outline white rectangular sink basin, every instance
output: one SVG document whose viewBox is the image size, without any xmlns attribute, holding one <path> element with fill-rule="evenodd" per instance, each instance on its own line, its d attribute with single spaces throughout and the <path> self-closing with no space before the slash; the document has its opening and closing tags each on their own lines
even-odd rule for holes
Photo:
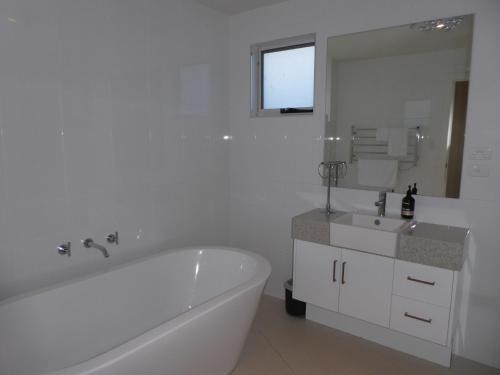
<svg viewBox="0 0 500 375">
<path fill-rule="evenodd" d="M 332 246 L 354 249 L 390 257 L 395 257 L 399 232 L 406 227 L 409 223 L 404 220 L 354 213 L 348 213 L 334 220 L 330 225 L 330 242 Z"/>
</svg>

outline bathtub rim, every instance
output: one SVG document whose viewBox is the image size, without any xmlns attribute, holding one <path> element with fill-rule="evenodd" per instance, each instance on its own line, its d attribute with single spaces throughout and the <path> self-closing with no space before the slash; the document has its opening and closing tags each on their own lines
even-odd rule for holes
<svg viewBox="0 0 500 375">
<path fill-rule="evenodd" d="M 198 245 L 196 246 L 187 246 L 176 248 L 171 248 L 163 250 L 149 252 L 140 256 L 120 262 L 92 272 L 72 278 L 54 283 L 48 285 L 11 296 L 0 300 L 0 308 L 6 305 L 44 293 L 71 285 L 80 283 L 98 276 L 106 274 L 123 268 L 127 268 L 140 263 L 146 262 L 151 259 L 164 256 L 168 254 L 189 250 L 199 251 L 202 250 L 227 250 L 244 254 L 256 258 L 259 265 L 261 260 L 266 261 L 270 267 L 269 262 L 261 255 L 255 252 L 248 251 L 243 249 L 229 246 L 218 246 L 212 245 L 208 246 Z"/>
<path fill-rule="evenodd" d="M 271 264 L 260 254 L 233 247 L 221 246 L 195 246 L 164 250 L 114 266 L 106 270 L 94 273 L 81 278 L 71 280 L 32 292 L 28 294 L 7 299 L 0 304 L 0 308 L 4 303 L 10 303 L 39 294 L 74 284 L 79 283 L 97 276 L 148 261 L 154 258 L 188 250 L 192 251 L 209 250 L 223 250 L 246 255 L 256 260 L 256 271 L 252 278 L 209 299 L 187 311 L 183 312 L 168 320 L 134 337 L 127 341 L 82 362 L 49 372 L 44 372 L 37 375 L 65 375 L 69 372 L 73 374 L 85 375 L 106 367 L 161 339 L 170 333 L 188 324 L 197 318 L 220 307 L 228 301 L 237 297 L 248 291 L 266 283 L 271 273 Z"/>
</svg>

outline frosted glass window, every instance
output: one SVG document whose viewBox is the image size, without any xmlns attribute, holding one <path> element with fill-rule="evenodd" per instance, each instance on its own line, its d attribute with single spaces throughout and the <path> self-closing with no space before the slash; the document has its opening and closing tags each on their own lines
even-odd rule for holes
<svg viewBox="0 0 500 375">
<path fill-rule="evenodd" d="M 314 65 L 315 49 L 314 45 L 306 45 L 304 46 L 296 46 L 282 49 L 262 51 L 262 85 L 261 89 L 262 101 L 262 109 L 268 109 L 291 108 L 313 108 L 314 86 Z"/>
</svg>

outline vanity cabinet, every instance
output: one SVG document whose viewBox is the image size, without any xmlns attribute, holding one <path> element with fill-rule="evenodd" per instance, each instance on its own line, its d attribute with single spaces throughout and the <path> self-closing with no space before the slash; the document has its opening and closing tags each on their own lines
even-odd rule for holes
<svg viewBox="0 0 500 375">
<path fill-rule="evenodd" d="M 341 313 L 383 326 L 389 327 L 394 268 L 394 260 L 386 257 L 345 249 L 308 242 L 294 240 L 294 281 L 293 296 L 297 299 L 329 310 Z"/>
<path fill-rule="evenodd" d="M 457 302 L 458 278 L 466 258 L 466 241 L 469 229 L 419 222 L 411 225 L 398 219 L 383 218 L 357 213 L 338 213 L 326 216 L 324 210 L 317 209 L 294 217 L 292 221 L 292 237 L 294 241 L 293 297 L 307 303 L 306 319 L 343 331 L 386 346 L 446 366 L 450 365 L 453 343 L 459 332 L 457 328 L 459 309 Z"/>
<path fill-rule="evenodd" d="M 340 248 L 297 240 L 294 240 L 294 251 L 293 298 L 333 311 L 339 312 L 339 293 L 341 280 L 340 269 L 342 254 Z"/>
</svg>

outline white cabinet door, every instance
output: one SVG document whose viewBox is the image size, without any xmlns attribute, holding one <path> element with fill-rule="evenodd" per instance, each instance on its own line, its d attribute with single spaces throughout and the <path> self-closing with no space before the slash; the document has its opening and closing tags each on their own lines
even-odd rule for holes
<svg viewBox="0 0 500 375">
<path fill-rule="evenodd" d="M 340 276 L 341 286 L 339 306 L 339 311 L 344 314 L 387 327 L 389 327 L 392 287 L 394 268 L 394 259 L 376 255 L 343 249 L 342 250 L 342 261 L 340 265 Z"/>
<path fill-rule="evenodd" d="M 294 247 L 293 288 L 293 298 L 334 311 L 338 311 L 338 306 L 340 279 L 341 249 L 329 246 L 297 240 L 294 240 Z"/>
</svg>

